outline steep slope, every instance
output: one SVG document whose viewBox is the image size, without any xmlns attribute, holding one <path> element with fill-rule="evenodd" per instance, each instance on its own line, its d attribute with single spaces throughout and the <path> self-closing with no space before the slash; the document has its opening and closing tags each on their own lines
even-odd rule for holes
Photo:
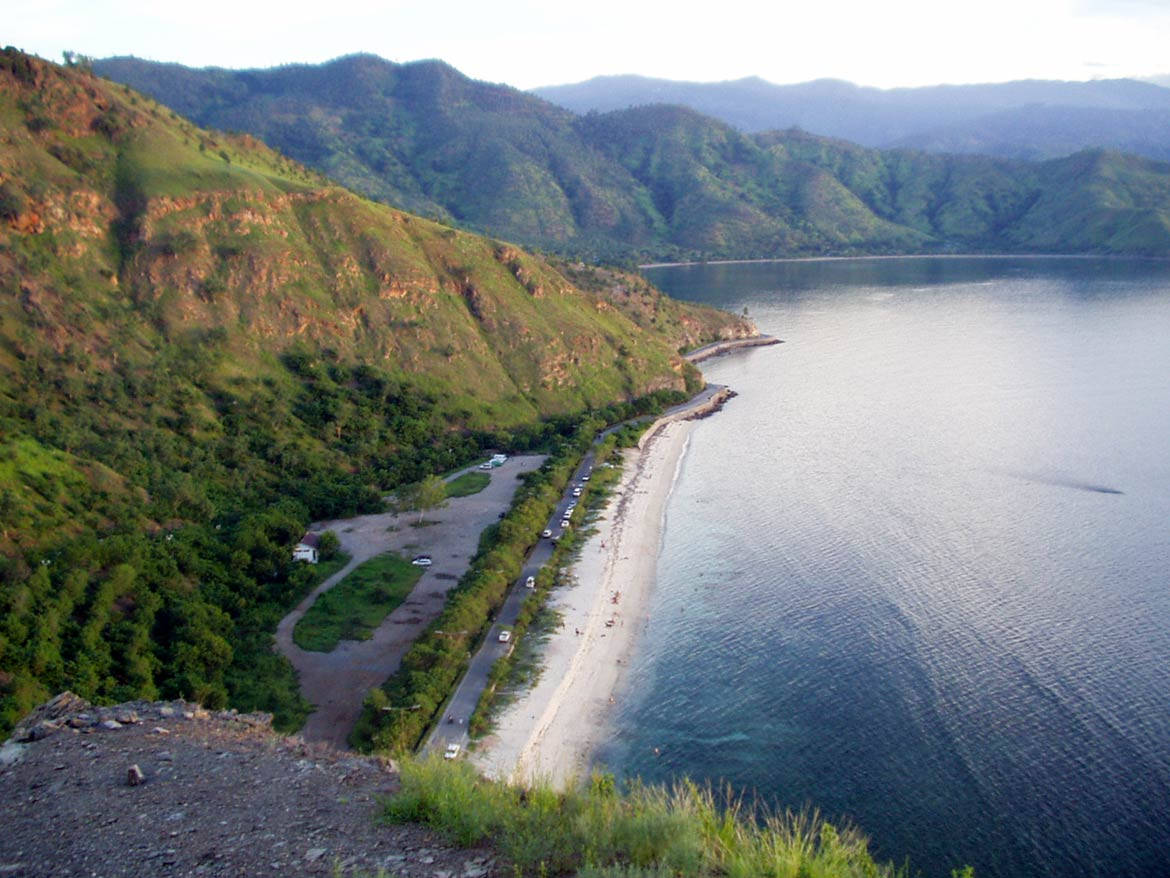
<svg viewBox="0 0 1170 878">
<path fill-rule="evenodd" d="M 1126 201 L 1124 174 L 1102 176 L 1088 199 L 1077 180 L 1041 164 L 895 150 L 872 150 L 794 130 L 747 135 L 692 110 L 656 105 L 578 117 L 515 89 L 471 81 L 439 61 L 397 65 L 366 55 L 324 64 L 262 71 L 195 70 L 122 58 L 97 63 L 97 69 L 140 86 L 205 123 L 250 131 L 369 194 L 396 204 L 416 206 L 465 225 L 590 260 L 746 258 L 825 253 L 839 254 L 968 250 L 1164 253 L 1159 201 L 1138 202 L 1119 228 L 1111 201 Z M 1055 99 L 1122 112 L 1159 113 L 1170 92 L 1142 82 L 1024 83 L 879 92 L 827 80 L 789 89 L 820 114 L 849 116 L 860 105 L 885 114 L 888 136 L 910 129 L 888 126 L 890 118 L 929 118 L 932 127 L 1012 103 Z M 1041 201 L 1052 215 L 1077 216 L 1065 238 L 1032 230 L 1026 212 Z M 741 103 L 777 88 L 761 81 L 722 84 Z M 1164 170 L 1152 163 L 1141 170 L 1152 192 L 1161 192 Z M 684 98 L 658 82 L 654 97 Z"/>
<path fill-rule="evenodd" d="M 486 446 L 525 447 L 556 441 L 582 411 L 695 384 L 698 376 L 677 351 L 711 338 L 751 333 L 751 325 L 730 315 L 675 303 L 646 289 L 664 319 L 647 325 L 613 277 L 584 292 L 553 266 L 511 245 L 480 238 L 363 200 L 246 137 L 227 137 L 202 130 L 127 88 L 6 49 L 0 53 L 0 628 L 0 728 L 49 691 L 66 687 L 102 699 L 170 694 L 273 710 L 289 725 L 302 710 L 290 672 L 267 650 L 271 631 L 285 606 L 313 582 L 290 564 L 289 549 L 309 519 L 377 508 L 384 489 L 468 461 Z"/>
<path fill-rule="evenodd" d="M 672 106 L 653 106 L 584 117 L 577 124 L 586 142 L 624 167 L 648 191 L 665 224 L 669 242 L 686 251 L 718 257 L 747 253 L 846 252 L 854 248 L 872 251 L 917 250 L 927 243 L 927 237 L 881 220 L 819 168 L 762 148 L 752 139 L 695 112 Z"/>
<path fill-rule="evenodd" d="M 320 66 L 296 66 L 254 71 L 197 70 L 130 59 L 109 59 L 95 64 L 97 72 L 152 95 L 204 126 L 249 132 L 363 194 L 417 212 L 530 243 L 552 244 L 599 235 L 637 242 L 648 239 L 655 220 L 638 199 L 631 179 L 581 146 L 572 127 L 573 114 L 514 89 L 473 81 L 438 60 L 398 65 L 373 56 L 355 54 Z"/>
</svg>

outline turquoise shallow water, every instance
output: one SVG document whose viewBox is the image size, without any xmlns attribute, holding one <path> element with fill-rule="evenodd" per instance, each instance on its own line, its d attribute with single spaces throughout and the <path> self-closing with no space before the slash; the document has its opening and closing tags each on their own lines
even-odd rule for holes
<svg viewBox="0 0 1170 878">
<path fill-rule="evenodd" d="M 741 394 L 720 415 L 697 424 L 671 499 L 651 616 L 604 761 L 622 773 L 661 781 L 684 774 L 756 792 L 767 802 L 852 819 L 871 836 L 876 853 L 937 876 L 970 862 L 981 876 L 1170 875 L 1170 264 L 1118 260 L 914 259 L 783 263 L 648 270 L 666 292 L 748 314 L 787 343 L 707 362 L 703 371 Z"/>
</svg>

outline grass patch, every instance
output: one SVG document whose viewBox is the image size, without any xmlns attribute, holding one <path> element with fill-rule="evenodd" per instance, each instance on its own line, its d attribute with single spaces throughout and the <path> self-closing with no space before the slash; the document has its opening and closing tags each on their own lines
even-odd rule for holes
<svg viewBox="0 0 1170 878">
<path fill-rule="evenodd" d="M 464 474 L 446 483 L 447 497 L 452 498 L 469 496 L 478 493 L 488 486 L 491 477 L 487 472 L 472 471 Z"/>
<path fill-rule="evenodd" d="M 297 624 L 293 633 L 294 642 L 303 649 L 321 652 L 331 652 L 341 640 L 367 640 L 386 616 L 404 601 L 423 572 L 396 554 L 386 553 L 359 565 L 340 583 L 317 598 L 313 605 Z"/>
<path fill-rule="evenodd" d="M 387 802 L 385 816 L 391 822 L 422 822 L 461 846 L 489 843 L 513 865 L 516 875 L 702 875 L 843 878 L 901 878 L 909 870 L 873 861 L 866 840 L 856 829 L 835 827 L 814 815 L 772 811 L 747 805 L 737 797 L 704 789 L 684 780 L 669 788 L 633 783 L 623 795 L 610 775 L 594 774 L 589 784 L 561 793 L 546 785 L 523 788 L 481 778 L 467 762 L 446 762 L 436 755 L 424 761 L 405 758 L 400 763 L 401 791 Z"/>
</svg>

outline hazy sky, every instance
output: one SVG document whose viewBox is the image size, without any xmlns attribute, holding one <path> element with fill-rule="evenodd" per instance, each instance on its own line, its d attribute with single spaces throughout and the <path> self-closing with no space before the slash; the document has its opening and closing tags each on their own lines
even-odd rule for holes
<svg viewBox="0 0 1170 878">
<path fill-rule="evenodd" d="M 474 0 L 317 0 L 313 3 L 228 0 L 134 2 L 130 0 L 7 0 L 0 41 L 57 61 L 65 48 L 96 57 L 123 54 L 200 66 L 263 67 L 292 62 L 317 62 L 358 51 L 371 52 L 398 62 L 439 57 L 472 77 L 526 88 L 621 72 L 708 82 L 757 75 L 779 84 L 829 76 L 881 87 L 996 81 L 1024 78 L 1083 79 L 1170 73 L 1170 0 L 729 0 L 702 3 L 625 0 Z"/>
</svg>

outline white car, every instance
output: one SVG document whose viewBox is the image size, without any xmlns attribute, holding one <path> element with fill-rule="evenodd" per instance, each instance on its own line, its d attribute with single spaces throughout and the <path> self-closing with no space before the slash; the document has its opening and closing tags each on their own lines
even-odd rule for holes
<svg viewBox="0 0 1170 878">
<path fill-rule="evenodd" d="M 580 497 L 582 491 L 579 487 L 573 489 L 572 494 L 573 497 Z"/>
<path fill-rule="evenodd" d="M 570 522 L 568 518 L 565 518 L 561 523 L 561 528 L 566 529 L 570 527 Z"/>
<path fill-rule="evenodd" d="M 460 754 L 461 748 L 458 743 L 452 743 L 448 745 L 444 754 L 444 758 L 449 760 L 457 758 Z"/>
<path fill-rule="evenodd" d="M 553 535 L 551 529 L 544 529 L 541 534 L 542 538 L 549 538 Z"/>
<path fill-rule="evenodd" d="M 525 586 L 530 589 L 535 588 L 535 576 L 528 576 L 525 582 Z"/>
<path fill-rule="evenodd" d="M 480 464 L 478 468 L 481 470 L 490 470 L 494 468 L 491 462 L 485 462 Z"/>
<path fill-rule="evenodd" d="M 411 563 L 416 566 L 425 567 L 431 566 L 433 562 L 430 556 L 421 555 L 414 558 Z"/>
<path fill-rule="evenodd" d="M 511 631 L 505 630 L 501 631 L 498 637 L 499 642 L 504 643 L 509 643 L 511 635 Z"/>
</svg>

